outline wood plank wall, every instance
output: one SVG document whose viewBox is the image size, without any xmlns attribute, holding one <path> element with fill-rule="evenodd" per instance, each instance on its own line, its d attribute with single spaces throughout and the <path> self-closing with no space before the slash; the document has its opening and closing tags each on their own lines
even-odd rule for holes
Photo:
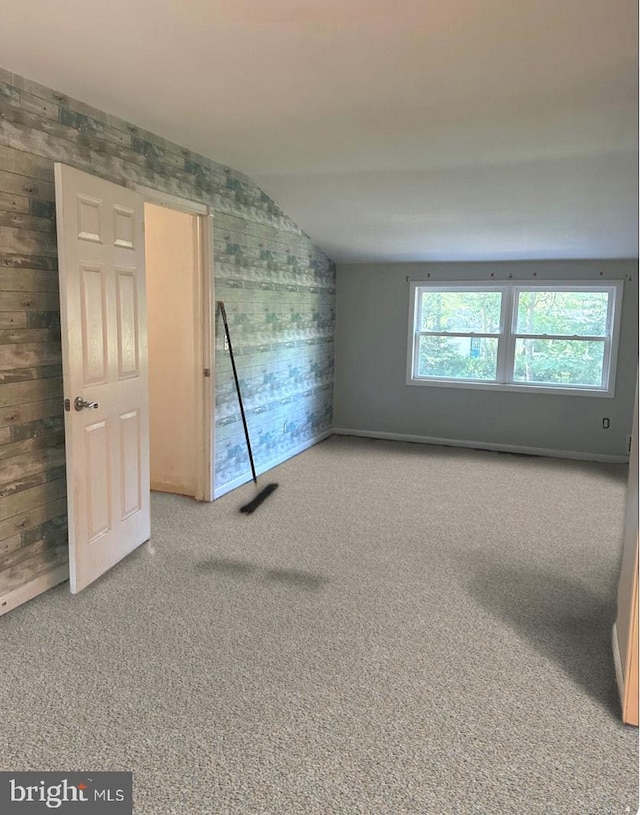
<svg viewBox="0 0 640 815">
<path fill-rule="evenodd" d="M 331 427 L 335 266 L 266 194 L 244 175 L 64 95 L 0 68 L 0 614 L 64 577 L 68 555 L 60 335 L 55 218 L 54 161 L 60 161 L 122 185 L 137 183 L 212 206 L 215 212 L 216 286 L 230 302 L 229 309 L 240 331 L 238 353 L 248 355 L 258 375 L 255 398 L 258 403 L 263 381 L 269 381 L 269 404 L 257 404 L 256 412 L 283 411 L 296 419 L 277 440 L 262 432 L 264 456 L 294 448 L 304 439 Z M 219 430 L 222 448 L 217 451 L 218 468 L 229 480 L 241 473 L 245 457 L 240 427 L 225 409 L 225 400 L 235 403 L 225 359 L 216 368 L 217 409 L 223 418 Z M 262 333 L 287 296 L 291 298 L 290 328 L 265 347 Z M 289 356 L 285 373 L 281 347 L 286 344 Z"/>
<path fill-rule="evenodd" d="M 54 206 L 53 163 L 45 158 L 0 145 L 0 338 L 0 598 L 19 588 L 25 583 L 67 561 L 66 490 L 64 468 L 64 433 L 62 411 L 61 355 Z"/>
</svg>

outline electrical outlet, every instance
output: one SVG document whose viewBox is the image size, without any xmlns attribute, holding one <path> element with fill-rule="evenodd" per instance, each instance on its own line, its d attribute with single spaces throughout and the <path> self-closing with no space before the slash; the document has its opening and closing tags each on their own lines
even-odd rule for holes
<svg viewBox="0 0 640 815">
<path fill-rule="evenodd" d="M 602 425 L 603 429 L 609 429 L 610 425 L 610 421 L 609 418 L 605 417 L 602 420 Z"/>
</svg>

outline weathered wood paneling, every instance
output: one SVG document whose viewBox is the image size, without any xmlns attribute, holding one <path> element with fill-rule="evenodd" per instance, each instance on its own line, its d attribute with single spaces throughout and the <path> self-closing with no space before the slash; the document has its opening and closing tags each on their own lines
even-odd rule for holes
<svg viewBox="0 0 640 815">
<path fill-rule="evenodd" d="M 66 496 L 57 500 L 18 514 L 10 518 L 0 522 L 0 554 L 4 553 L 2 547 L 6 541 L 17 541 L 16 546 L 22 545 L 21 533 L 31 529 L 48 520 L 65 517 L 66 511 Z M 5 546 L 7 552 L 15 544 L 11 543 Z"/>
<path fill-rule="evenodd" d="M 0 83 L 0 99 L 4 102 L 10 102 L 12 101 L 19 105 L 20 103 L 20 90 L 16 87 L 13 86 L 3 79 Z M 11 80 L 11 75 L 6 78 Z"/>
<path fill-rule="evenodd" d="M 27 152 L 2 145 L 0 145 L 0 171 L 8 172 L 53 183 L 54 177 L 52 162 L 43 157 L 34 155 Z"/>
<path fill-rule="evenodd" d="M 29 198 L 22 195 L 18 195 L 2 192 L 0 194 L 0 210 L 5 211 L 9 211 L 21 213 L 29 213 Z"/>
<path fill-rule="evenodd" d="M 9 458 L 37 450 L 53 447 L 61 447 L 64 443 L 64 431 L 61 430 L 56 433 L 50 433 L 45 436 L 36 436 L 18 441 L 0 445 L 0 462 Z"/>
<path fill-rule="evenodd" d="M 12 567 L 0 572 L 0 598 L 4 597 L 14 591 L 24 586 L 44 573 L 52 571 L 62 564 L 68 562 L 68 546 L 60 545 L 37 556 L 32 557 Z"/>
<path fill-rule="evenodd" d="M 31 329 L 36 328 L 56 328 L 59 332 L 60 328 L 60 315 L 59 311 L 39 311 L 35 312 L 26 312 L 26 327 Z"/>
<path fill-rule="evenodd" d="M 60 109 L 57 104 L 48 101 L 24 91 L 21 94 L 21 105 L 23 109 L 30 111 L 54 120 L 58 119 L 60 113 Z"/>
<path fill-rule="evenodd" d="M 58 294 L 54 293 L 11 291 L 0 291 L 0 311 L 8 312 L 15 311 L 50 311 L 59 309 L 59 301 Z"/>
<path fill-rule="evenodd" d="M 46 343 L 56 342 L 60 340 L 60 332 L 54 329 L 15 329 L 13 330 L 0 330 L 0 346 L 7 344 Z"/>
<path fill-rule="evenodd" d="M 27 316 L 25 312 L 0 312 L 0 328 L 21 328 L 27 326 Z"/>
<path fill-rule="evenodd" d="M 66 496 L 66 479 L 62 477 L 58 479 L 51 479 L 47 482 L 6 497 L 0 497 L 0 518 L 9 519 L 20 514 L 29 512 L 36 508 Z"/>
<path fill-rule="evenodd" d="M 58 276 L 57 271 L 36 269 L 4 267 L 0 267 L 0 290 L 5 291 L 13 291 L 38 292 L 43 291 L 58 292 Z"/>
<path fill-rule="evenodd" d="M 22 536 L 21 532 L 14 533 L 9 537 L 0 540 L 0 559 L 4 558 L 8 554 L 18 549 L 22 546 Z"/>
<path fill-rule="evenodd" d="M 0 487 L 0 496 L 7 497 L 15 493 L 61 478 L 65 475 L 65 469 L 62 465 L 51 469 L 46 469 L 29 474 L 21 476 L 9 484 Z M 62 454 L 64 458 L 64 450 Z"/>
<path fill-rule="evenodd" d="M 48 257 L 36 255 L 28 255 L 12 253 L 13 254 L 0 254 L 0 267 L 5 268 L 14 268 L 19 269 L 26 268 L 30 268 L 42 270 L 57 270 L 57 257 Z"/>
<path fill-rule="evenodd" d="M 51 365 L 39 365 L 31 367 L 19 368 L 15 368 L 4 371 L 0 371 L 0 384 L 5 384 L 47 378 L 62 377 L 62 365 L 59 363 Z"/>
<path fill-rule="evenodd" d="M 0 371 L 11 370 L 21 368 L 27 368 L 37 365 L 50 365 L 61 362 L 62 354 L 60 343 L 19 343 L 11 345 L 0 345 Z"/>
<path fill-rule="evenodd" d="M 64 420 L 62 415 L 54 415 L 23 422 L 10 427 L 10 441 L 14 442 L 29 439 L 36 437 L 49 437 L 64 429 Z M 62 409 L 61 403 L 55 402 L 61 411 Z"/>
<path fill-rule="evenodd" d="M 33 402 L 50 402 L 53 397 L 62 396 L 62 382 L 54 378 L 0 385 L 0 408 L 10 407 L 10 410 L 0 410 L 0 426 L 14 422 L 13 414 L 20 414 L 23 418 L 27 413 L 20 411 Z M 47 415 L 53 415 L 47 412 L 32 416 L 28 419 L 22 418 L 22 421 L 29 421 Z M 58 406 L 62 411 L 62 403 L 60 399 Z M 46 406 L 41 410 L 49 410 Z"/>
<path fill-rule="evenodd" d="M 52 202 L 55 201 L 55 191 L 53 182 L 27 177 L 22 174 L 0 170 L 0 189 L 5 196 L 24 196 Z"/>
<path fill-rule="evenodd" d="M 64 446 L 47 447 L 16 455 L 4 460 L 0 469 L 0 494 L 9 495 L 8 489 L 14 491 L 13 487 L 19 479 L 52 470 L 65 464 Z"/>
<path fill-rule="evenodd" d="M 54 234 L 30 229 L 24 229 L 8 226 L 0 226 L 0 244 L 3 248 L 3 254 L 33 254 L 44 256 L 57 257 L 57 242 Z"/>
<path fill-rule="evenodd" d="M 41 561 L 43 555 L 47 555 L 54 554 L 59 547 L 63 546 L 63 541 L 56 542 L 43 538 L 26 546 L 22 545 L 15 549 L 0 557 L 0 573 L 23 562 L 36 557 Z"/>
<path fill-rule="evenodd" d="M 7 226 L 21 230 L 25 229 L 38 232 L 41 231 L 53 234 L 55 231 L 55 223 L 52 218 L 39 217 L 28 214 L 24 214 L 12 212 L 2 212 L 0 206 L 0 226 Z"/>
</svg>

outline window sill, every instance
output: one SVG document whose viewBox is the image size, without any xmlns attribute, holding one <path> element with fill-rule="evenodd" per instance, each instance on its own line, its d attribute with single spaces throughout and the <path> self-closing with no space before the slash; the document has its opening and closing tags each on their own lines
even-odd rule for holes
<svg viewBox="0 0 640 815">
<path fill-rule="evenodd" d="M 615 397 L 615 392 L 601 389 L 570 387 L 556 387 L 545 385 L 510 384 L 484 381 L 466 381 L 442 379 L 427 379 L 409 378 L 405 384 L 412 386 L 425 387 L 458 388 L 477 390 L 486 390 L 518 393 L 589 397 L 594 398 L 611 398 Z"/>
</svg>

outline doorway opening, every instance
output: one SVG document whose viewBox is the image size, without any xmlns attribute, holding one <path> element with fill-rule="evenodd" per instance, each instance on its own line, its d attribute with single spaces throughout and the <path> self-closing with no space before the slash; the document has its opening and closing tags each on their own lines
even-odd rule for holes
<svg viewBox="0 0 640 815">
<path fill-rule="evenodd" d="M 212 301 L 209 241 L 204 229 L 210 228 L 209 216 L 197 211 L 197 205 L 157 195 L 151 197 L 144 190 L 145 251 L 149 377 L 150 490 L 184 495 L 203 501 L 213 500 L 212 462 L 213 458 L 212 388 L 211 305 Z"/>
</svg>

